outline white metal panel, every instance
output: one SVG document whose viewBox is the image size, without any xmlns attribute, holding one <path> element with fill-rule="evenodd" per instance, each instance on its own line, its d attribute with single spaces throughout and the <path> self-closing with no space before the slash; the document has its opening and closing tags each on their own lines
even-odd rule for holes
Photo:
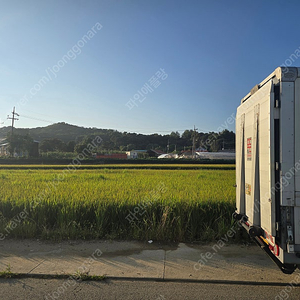
<svg viewBox="0 0 300 300">
<path fill-rule="evenodd" d="M 238 132 L 238 134 L 236 134 L 236 190 L 236 204 L 237 212 L 241 214 L 245 214 L 245 178 L 244 180 L 245 172 L 244 161 L 245 157 L 244 142 L 244 129 L 245 115 L 243 114 L 241 115 L 237 114 L 236 119 L 236 132 Z"/>
<path fill-rule="evenodd" d="M 259 118 L 259 152 L 261 168 L 260 169 L 260 194 L 266 198 L 267 200 L 261 204 L 261 222 L 263 223 L 263 227 L 270 233 L 272 232 L 271 223 L 272 218 L 273 220 L 271 207 L 272 203 L 268 200 L 271 198 L 271 186 L 270 167 L 271 163 L 270 161 L 271 157 L 270 152 L 270 100 L 272 88 L 272 81 L 269 81 L 247 100 L 239 106 L 238 110 L 237 117 L 245 113 L 245 137 L 244 141 L 245 153 L 245 162 L 246 206 L 246 215 L 248 216 L 250 223 L 253 223 L 253 213 L 254 205 L 253 192 L 252 188 L 254 175 L 253 172 L 253 157 L 249 158 L 247 154 L 247 144 L 251 138 L 251 143 L 253 142 L 254 134 L 254 107 L 258 104 L 262 106 Z M 239 135 L 238 130 L 236 135 Z M 239 155 L 237 151 L 237 157 Z"/>
<path fill-rule="evenodd" d="M 265 96 L 261 101 L 260 110 L 261 108 L 260 117 L 260 183 L 260 192 L 261 214 L 261 227 L 270 234 L 274 235 L 276 234 L 275 227 L 275 202 L 274 195 L 271 194 L 272 181 L 271 170 L 271 166 L 275 163 L 271 160 L 272 158 L 271 151 L 272 153 L 273 149 L 271 149 L 271 128 L 273 125 L 273 121 L 271 117 L 271 112 L 274 106 L 274 98 L 273 89 L 270 85 L 270 94 Z"/>
<path fill-rule="evenodd" d="M 298 78 L 295 82 L 295 114 L 294 112 L 295 124 L 295 206 L 294 210 L 295 238 L 295 244 L 300 244 L 300 79 Z M 298 74 L 299 76 L 299 71 Z"/>
<path fill-rule="evenodd" d="M 276 236 L 276 211 L 275 194 L 274 190 L 275 184 L 275 174 L 276 170 L 275 151 L 275 119 L 279 119 L 280 115 L 279 111 L 279 107 L 275 107 L 275 101 L 278 99 L 275 99 L 274 88 L 274 84 L 270 95 L 270 148 L 269 173 L 269 178 L 270 190 L 271 190 L 270 194 L 271 216 L 271 231 L 269 231 L 265 229 L 267 232 L 272 234 L 272 236 Z"/>
<path fill-rule="evenodd" d="M 280 122 L 281 142 L 280 140 L 281 148 L 281 206 L 294 206 L 295 199 L 294 194 L 294 176 L 292 172 L 294 168 L 294 129 L 294 82 L 281 82 L 281 95 Z"/>
<path fill-rule="evenodd" d="M 260 219 L 261 221 L 260 212 L 261 214 L 260 205 L 260 149 L 260 137 L 259 139 L 260 131 L 260 103 L 254 106 L 253 136 L 252 139 L 252 164 L 251 193 L 251 197 L 252 197 L 251 201 L 253 204 L 253 224 L 259 226 L 260 226 Z"/>
<path fill-rule="evenodd" d="M 245 147 L 246 151 L 245 156 L 246 156 L 245 161 L 245 178 L 246 202 L 245 206 L 246 210 L 246 215 L 248 216 L 250 223 L 254 224 L 253 215 L 253 209 L 254 205 L 252 195 L 253 197 L 253 189 L 252 182 L 253 174 L 252 163 L 253 159 L 252 148 L 253 137 L 254 121 L 254 104 L 253 106 L 247 109 L 245 115 Z M 258 98 L 254 101 L 256 105 L 259 100 Z M 251 145 L 249 150 L 249 148 L 248 143 L 249 145 L 249 141 Z M 249 156 L 249 151 L 251 151 L 251 153 Z"/>
<path fill-rule="evenodd" d="M 276 77 L 279 81 L 283 82 L 284 81 L 294 82 L 298 76 L 299 78 L 300 76 L 300 68 L 292 67 L 287 67 L 289 68 L 283 67 L 278 67 L 267 77 L 259 84 L 254 87 L 251 91 L 251 92 L 246 95 L 241 101 L 241 103 L 245 102 L 246 101 L 250 98 L 254 91 L 255 91 L 263 87 L 267 82 L 271 81 Z"/>
</svg>

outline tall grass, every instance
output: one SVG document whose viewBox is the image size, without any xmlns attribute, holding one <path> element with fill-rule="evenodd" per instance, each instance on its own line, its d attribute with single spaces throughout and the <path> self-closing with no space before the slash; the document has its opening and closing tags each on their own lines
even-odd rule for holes
<svg viewBox="0 0 300 300">
<path fill-rule="evenodd" d="M 66 174 L 62 177 L 62 170 L 53 170 L 16 169 L 12 170 L 0 170 L 0 211 L 2 215 L 0 219 L 0 232 L 12 237 L 39 237 L 47 239 L 69 239 L 80 238 L 84 239 L 99 238 L 134 239 L 144 240 L 149 239 L 175 241 L 191 241 L 212 240 L 221 237 L 232 225 L 231 215 L 235 208 L 235 179 L 234 170 L 146 170 L 126 169 L 122 170 L 106 169 L 77 170 Z M 12 230 L 6 229 L 24 209 L 29 214 Z M 147 203 L 144 210 L 140 210 L 134 222 L 130 223 L 126 218 L 130 212 L 134 212 L 141 203 Z"/>
</svg>

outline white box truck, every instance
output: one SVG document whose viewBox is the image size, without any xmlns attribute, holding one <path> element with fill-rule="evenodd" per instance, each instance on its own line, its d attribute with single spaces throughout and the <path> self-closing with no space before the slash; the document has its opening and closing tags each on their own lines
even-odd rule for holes
<svg viewBox="0 0 300 300">
<path fill-rule="evenodd" d="M 236 121 L 236 210 L 234 216 L 256 242 L 270 257 L 284 273 L 291 274 L 300 264 L 300 68 L 294 67 L 279 67 L 263 81 L 252 89 L 250 93 L 243 98 L 237 110 Z"/>
</svg>

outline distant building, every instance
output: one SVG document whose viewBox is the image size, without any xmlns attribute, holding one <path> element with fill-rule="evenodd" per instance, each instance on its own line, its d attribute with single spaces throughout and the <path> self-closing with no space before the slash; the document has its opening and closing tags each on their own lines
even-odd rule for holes
<svg viewBox="0 0 300 300">
<path fill-rule="evenodd" d="M 161 155 L 165 154 L 163 151 L 159 150 L 150 149 L 152 150 L 148 150 L 147 152 L 149 155 L 149 157 L 159 157 Z"/>
<path fill-rule="evenodd" d="M 186 158 L 190 159 L 193 158 L 193 152 L 190 150 L 186 150 L 188 151 L 182 151 L 180 158 Z"/>
<path fill-rule="evenodd" d="M 164 158 L 169 159 L 177 159 L 179 157 L 178 154 L 170 153 L 166 154 L 163 154 L 159 156 L 158 155 L 158 159 L 166 159 Z"/>
<path fill-rule="evenodd" d="M 217 160 L 215 159 L 228 160 L 235 160 L 235 152 L 234 150 L 232 151 L 228 151 L 210 152 L 196 152 L 197 156 L 197 158 L 202 159 L 212 159 Z"/>
<path fill-rule="evenodd" d="M 131 150 L 133 151 L 128 151 L 126 152 L 128 160 L 129 159 L 137 159 L 139 155 L 139 154 L 143 154 L 147 153 L 147 150 Z"/>
<path fill-rule="evenodd" d="M 28 148 L 28 150 L 23 150 L 17 151 L 12 155 L 15 157 L 39 157 L 39 141 L 35 141 L 35 139 Z M 3 142 L 3 140 L 1 144 L 0 142 L 0 156 L 10 156 L 9 148 L 9 144 L 7 141 Z"/>
<path fill-rule="evenodd" d="M 4 142 L 0 144 L 0 156 L 8 156 L 10 155 L 9 148 L 9 144 L 8 142 Z"/>
</svg>

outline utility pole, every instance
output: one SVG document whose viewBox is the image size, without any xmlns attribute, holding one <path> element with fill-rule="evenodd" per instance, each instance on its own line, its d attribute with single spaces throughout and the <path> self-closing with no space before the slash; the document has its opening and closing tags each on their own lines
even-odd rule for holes
<svg viewBox="0 0 300 300">
<path fill-rule="evenodd" d="M 15 112 L 15 107 L 13 107 L 12 116 L 11 118 L 8 114 L 7 119 L 11 119 L 12 121 L 12 128 L 10 140 L 10 146 L 11 148 L 14 143 L 13 140 L 13 134 L 14 124 L 15 120 L 20 120 L 14 116 L 18 116 L 20 115 Z M 14 154 L 14 150 L 16 149 L 12 148 L 11 152 L 11 156 L 15 155 Z"/>
<path fill-rule="evenodd" d="M 193 159 L 195 159 L 195 158 L 196 153 L 195 155 L 196 150 L 195 152 L 196 137 L 196 130 L 197 130 L 199 129 L 195 128 L 195 124 L 194 126 L 193 141 L 192 156 Z"/>
<path fill-rule="evenodd" d="M 13 134 L 14 124 L 15 120 L 20 120 L 14 116 L 19 116 L 19 114 L 15 112 L 15 107 L 13 107 L 12 117 L 11 118 L 8 114 L 7 119 L 11 119 L 12 121 L 12 136 Z"/>
</svg>

